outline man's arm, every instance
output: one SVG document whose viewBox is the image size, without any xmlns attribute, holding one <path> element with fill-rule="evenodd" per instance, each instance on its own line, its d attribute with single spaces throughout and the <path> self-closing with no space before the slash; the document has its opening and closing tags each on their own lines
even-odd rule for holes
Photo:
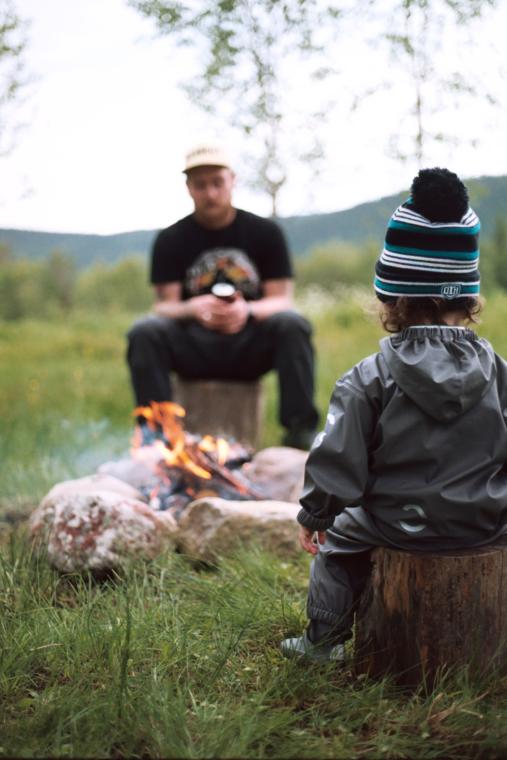
<svg viewBox="0 0 507 760">
<path fill-rule="evenodd" d="M 183 301 L 181 297 L 182 295 L 182 286 L 180 282 L 172 282 L 170 283 L 158 284 L 154 286 L 155 298 L 155 302 L 153 306 L 153 310 L 157 315 L 175 319 L 186 319 L 191 318 L 191 305 L 189 301 Z"/>
<path fill-rule="evenodd" d="M 252 316 L 259 321 L 267 318 L 279 312 L 289 310 L 293 308 L 293 293 L 294 287 L 292 279 L 287 278 L 283 279 L 277 279 L 267 280 L 262 283 L 263 291 L 263 295 L 261 299 L 249 302 L 249 309 Z"/>
<path fill-rule="evenodd" d="M 194 319 L 210 329 L 216 329 L 215 324 L 217 310 L 220 317 L 224 306 L 215 296 L 208 294 L 191 298 L 187 300 L 182 300 L 182 286 L 180 282 L 173 282 L 169 283 L 159 284 L 154 286 L 156 300 L 153 306 L 153 310 L 157 315 L 177 320 Z"/>
<path fill-rule="evenodd" d="M 182 286 L 180 282 L 167 283 L 155 285 L 155 292 L 156 300 L 152 310 L 158 315 L 173 319 L 195 319 L 210 329 L 232 334 L 241 331 L 250 315 L 257 320 L 263 320 L 279 312 L 293 308 L 293 283 L 291 279 L 266 280 L 263 284 L 263 296 L 260 300 L 246 302 L 241 293 L 238 293 L 235 301 L 228 303 L 209 294 L 194 297 L 187 300 L 182 300 Z"/>
</svg>

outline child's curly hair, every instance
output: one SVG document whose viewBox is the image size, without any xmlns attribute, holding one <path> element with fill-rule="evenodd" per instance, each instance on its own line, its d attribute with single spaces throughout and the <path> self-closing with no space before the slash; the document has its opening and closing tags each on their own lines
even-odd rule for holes
<svg viewBox="0 0 507 760">
<path fill-rule="evenodd" d="M 480 314 L 484 306 L 484 299 L 480 297 L 468 297 L 464 296 L 451 301 L 436 297 L 400 297 L 381 303 L 379 316 L 383 327 L 387 332 L 396 333 L 408 327 L 423 324 L 441 325 L 445 324 L 445 318 L 448 314 L 459 312 L 463 313 L 463 321 L 467 324 L 478 324 Z"/>
</svg>

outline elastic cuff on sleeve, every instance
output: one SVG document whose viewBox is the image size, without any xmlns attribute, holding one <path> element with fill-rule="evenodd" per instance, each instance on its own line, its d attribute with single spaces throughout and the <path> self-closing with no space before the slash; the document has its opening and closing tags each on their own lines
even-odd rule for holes
<svg viewBox="0 0 507 760">
<path fill-rule="evenodd" d="M 328 530 L 334 524 L 334 517 L 316 518 L 312 516 L 302 507 L 297 516 L 297 522 L 303 526 L 312 530 L 320 532 Z"/>
</svg>

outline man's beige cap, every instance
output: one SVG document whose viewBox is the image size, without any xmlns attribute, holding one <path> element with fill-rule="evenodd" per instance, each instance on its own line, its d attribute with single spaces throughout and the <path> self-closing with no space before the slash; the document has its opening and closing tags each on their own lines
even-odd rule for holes
<svg viewBox="0 0 507 760">
<path fill-rule="evenodd" d="M 182 171 L 185 173 L 194 168 L 202 166 L 217 166 L 231 169 L 230 160 L 226 153 L 221 146 L 211 143 L 202 143 L 195 146 L 188 151 L 185 156 L 185 167 Z"/>
</svg>

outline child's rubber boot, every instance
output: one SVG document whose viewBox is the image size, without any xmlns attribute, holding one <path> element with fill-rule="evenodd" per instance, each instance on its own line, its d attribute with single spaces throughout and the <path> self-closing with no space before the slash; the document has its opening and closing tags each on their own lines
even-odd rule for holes
<svg viewBox="0 0 507 760">
<path fill-rule="evenodd" d="M 289 638 L 281 642 L 280 647 L 281 653 L 288 658 L 297 658 L 317 662 L 334 662 L 343 664 L 345 660 L 345 649 L 343 644 L 334 644 L 325 642 L 315 643 L 311 642 L 306 631 L 301 637 Z"/>
</svg>

